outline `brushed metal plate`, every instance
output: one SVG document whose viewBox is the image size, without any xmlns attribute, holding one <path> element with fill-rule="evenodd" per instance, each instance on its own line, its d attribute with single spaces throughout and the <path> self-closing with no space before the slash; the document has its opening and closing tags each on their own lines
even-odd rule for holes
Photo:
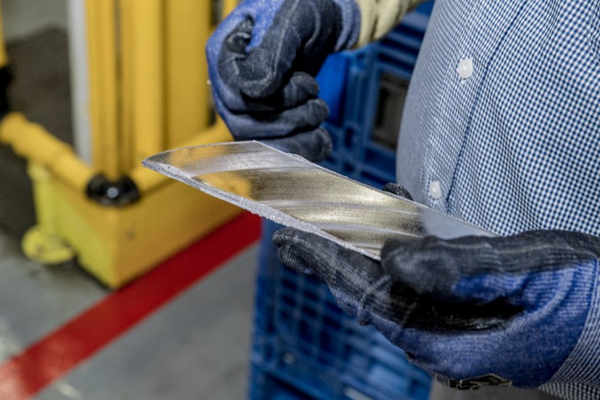
<svg viewBox="0 0 600 400">
<path fill-rule="evenodd" d="M 161 153 L 144 160 L 143 165 L 153 170 L 194 187 L 206 193 L 281 224 L 317 234 L 378 261 L 380 250 L 386 240 L 397 239 L 408 240 L 428 235 L 451 238 L 469 235 L 495 236 L 489 232 L 416 203 L 373 188 L 333 172 L 297 156 L 285 153 L 255 141 L 225 143 L 177 149 Z"/>
</svg>

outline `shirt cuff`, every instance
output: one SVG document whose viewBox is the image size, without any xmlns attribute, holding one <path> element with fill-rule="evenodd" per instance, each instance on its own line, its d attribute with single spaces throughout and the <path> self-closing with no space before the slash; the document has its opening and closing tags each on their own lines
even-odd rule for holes
<svg viewBox="0 0 600 400">
<path fill-rule="evenodd" d="M 360 11 L 360 33 L 357 41 L 355 45 L 356 48 L 361 47 L 384 36 L 390 31 L 395 28 L 404 16 L 424 0 L 386 0 L 382 1 L 374 0 L 355 0 Z"/>
<path fill-rule="evenodd" d="M 590 309 L 581 335 L 575 347 L 563 364 L 549 382 L 549 385 L 558 384 L 583 384 L 577 386 L 590 386 L 600 390 L 600 265 L 596 264 L 596 278 L 592 294 Z"/>
</svg>

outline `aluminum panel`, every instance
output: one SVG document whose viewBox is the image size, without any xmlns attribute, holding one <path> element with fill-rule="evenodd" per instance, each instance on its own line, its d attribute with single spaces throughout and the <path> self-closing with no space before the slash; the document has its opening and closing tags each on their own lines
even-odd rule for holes
<svg viewBox="0 0 600 400">
<path fill-rule="evenodd" d="M 161 153 L 144 160 L 144 166 L 194 187 L 204 192 L 281 224 L 317 234 L 379 261 L 379 251 L 387 239 L 409 240 L 427 235 L 449 238 L 471 235 L 494 236 L 491 233 L 418 204 L 357 182 L 319 166 L 300 157 L 285 153 L 258 142 L 224 143 L 177 149 Z"/>
</svg>

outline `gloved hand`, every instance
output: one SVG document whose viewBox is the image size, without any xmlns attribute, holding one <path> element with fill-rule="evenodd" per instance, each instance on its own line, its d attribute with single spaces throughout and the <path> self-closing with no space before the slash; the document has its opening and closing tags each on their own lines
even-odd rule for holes
<svg viewBox="0 0 600 400">
<path fill-rule="evenodd" d="M 412 362 L 433 374 L 441 381 L 452 387 L 466 389 L 487 385 L 509 384 L 523 388 L 535 388 L 547 382 L 600 384 L 600 289 L 597 285 L 599 277 L 600 239 L 584 234 L 561 231 L 534 231 L 508 237 L 468 237 L 446 240 L 430 237 L 408 242 L 391 241 L 383 247 L 381 264 L 315 235 L 284 227 L 274 235 L 281 261 L 296 271 L 313 274 L 327 284 L 342 309 L 363 324 L 372 324 L 393 343 L 403 349 Z"/>
<path fill-rule="evenodd" d="M 326 130 L 320 127 L 327 117 L 329 110 L 324 101 L 318 98 L 318 85 L 314 77 L 329 54 L 352 46 L 358 39 L 360 21 L 359 10 L 354 0 L 245 0 L 222 22 L 208 42 L 206 50 L 213 96 L 217 111 L 224 120 L 236 140 L 260 140 L 275 147 L 301 155 L 310 160 L 317 161 L 324 159 L 331 150 L 331 140 Z"/>
</svg>

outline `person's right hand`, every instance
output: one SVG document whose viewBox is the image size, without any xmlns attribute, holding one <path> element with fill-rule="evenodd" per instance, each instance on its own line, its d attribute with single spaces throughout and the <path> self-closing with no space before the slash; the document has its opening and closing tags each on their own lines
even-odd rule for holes
<svg viewBox="0 0 600 400">
<path fill-rule="evenodd" d="M 598 344 L 600 331 L 600 238 L 577 232 L 540 230 L 503 237 L 468 236 L 447 240 L 431 236 L 405 241 L 390 240 L 383 246 L 380 263 L 322 237 L 290 228 L 283 228 L 273 235 L 281 262 L 297 272 L 312 275 L 326 284 L 342 309 L 360 323 L 373 325 L 392 343 L 404 350 L 410 361 L 435 376 L 437 380 L 453 388 L 464 390 L 496 385 L 533 389 L 545 384 L 563 385 L 582 384 L 590 395 L 600 388 L 600 352 Z"/>
<path fill-rule="evenodd" d="M 331 53 L 351 47 L 357 40 L 360 27 L 359 9 L 354 0 L 247 0 L 241 4 L 222 22 L 208 42 L 206 50 L 213 95 L 217 111 L 224 120 L 236 140 L 260 140 L 275 147 L 300 155 L 312 161 L 323 160 L 331 150 L 331 140 L 327 132 L 320 125 L 326 120 L 329 110 L 324 101 L 318 97 L 319 88 L 315 78 L 326 57 Z"/>
</svg>

